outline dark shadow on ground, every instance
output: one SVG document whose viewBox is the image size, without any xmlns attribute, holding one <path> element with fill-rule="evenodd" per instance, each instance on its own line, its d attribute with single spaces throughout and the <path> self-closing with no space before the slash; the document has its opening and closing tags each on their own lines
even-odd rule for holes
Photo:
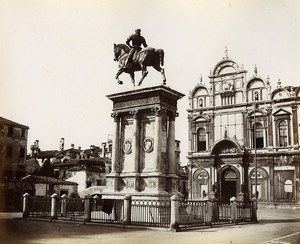
<svg viewBox="0 0 300 244">
<path fill-rule="evenodd" d="M 277 223 L 287 223 L 296 222 L 300 222 L 300 218 L 296 218 L 298 219 L 267 219 L 259 220 L 258 223 L 261 224 Z"/>
<path fill-rule="evenodd" d="M 68 222 L 53 221 L 53 222 L 43 220 L 25 219 L 0 219 L 0 243 L 27 243 L 36 239 L 49 237 L 50 238 L 60 237 L 69 238 L 81 238 L 85 235 L 89 236 L 96 235 L 106 234 L 118 232 L 133 232 L 142 231 L 146 228 L 124 228 L 121 226 L 111 225 L 113 226 L 106 225 L 92 224 L 88 224 Z"/>
</svg>

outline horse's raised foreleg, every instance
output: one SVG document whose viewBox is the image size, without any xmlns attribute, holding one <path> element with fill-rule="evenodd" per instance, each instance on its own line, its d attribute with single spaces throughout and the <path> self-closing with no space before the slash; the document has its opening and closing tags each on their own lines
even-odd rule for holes
<svg viewBox="0 0 300 244">
<path fill-rule="evenodd" d="M 115 77 L 118 83 L 121 85 L 123 84 L 123 81 L 120 80 L 119 77 L 124 71 L 122 68 L 120 69 L 119 69 Z"/>
<path fill-rule="evenodd" d="M 147 76 L 148 72 L 146 69 L 142 71 L 142 76 L 138 84 L 139 87 L 142 83 L 145 77 Z"/>
</svg>

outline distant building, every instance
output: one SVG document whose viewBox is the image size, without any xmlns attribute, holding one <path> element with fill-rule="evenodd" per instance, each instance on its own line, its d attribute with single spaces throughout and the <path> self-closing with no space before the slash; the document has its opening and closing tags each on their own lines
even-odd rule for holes
<svg viewBox="0 0 300 244">
<path fill-rule="evenodd" d="M 213 69 L 206 84 L 201 80 L 193 89 L 189 95 L 188 121 L 189 125 L 189 150 L 188 154 L 189 180 L 189 199 L 200 199 L 210 193 L 215 194 L 219 199 L 227 201 L 232 197 L 245 198 L 257 197 L 259 201 L 265 202 L 274 201 L 300 201 L 299 182 L 299 165 L 300 161 L 299 142 L 300 133 L 299 129 L 300 107 L 300 87 L 282 86 L 280 80 L 275 89 L 271 90 L 269 78 L 263 78 L 258 75 L 257 67 L 254 68 L 254 73 L 252 77 L 246 78 L 247 71 L 232 60 L 226 55 Z"/>
<path fill-rule="evenodd" d="M 27 141 L 28 131 L 29 127 L 7 119 L 0 116 L 0 200 L 0 210 L 9 211 L 21 210 L 22 191 L 22 185 L 20 182 L 21 178 L 26 175 L 26 163 L 25 165 L 26 155 Z"/>
<path fill-rule="evenodd" d="M 175 158 L 177 162 L 177 169 L 176 173 L 179 177 L 178 188 L 179 188 L 178 190 L 186 199 L 188 196 L 188 179 L 187 166 L 182 166 L 180 157 L 181 155 L 181 150 L 180 145 L 181 141 L 177 140 L 175 140 Z"/>
<path fill-rule="evenodd" d="M 27 153 L 27 141 L 28 131 L 29 127 L 25 125 L 20 124 L 4 118 L 0 116 L 0 173 L 1 171 L 0 179 L 4 180 L 19 179 L 25 175 L 25 162 Z"/>
<path fill-rule="evenodd" d="M 44 151 L 39 148 L 39 142 L 37 139 L 31 147 L 32 153 L 42 166 L 46 162 L 50 162 L 54 172 L 55 177 L 59 180 L 64 181 L 70 181 L 78 184 L 78 192 L 84 195 L 87 188 L 98 187 L 98 191 L 106 185 L 106 175 L 111 171 L 111 166 L 112 141 L 108 139 L 108 142 L 102 143 L 101 147 L 91 145 L 89 149 L 82 150 L 81 147 L 75 148 L 73 143 L 69 149 L 65 149 L 64 138 L 61 138 L 59 145 L 59 150 L 50 150 Z"/>
<path fill-rule="evenodd" d="M 23 187 L 26 189 L 32 189 L 26 192 L 33 196 L 45 197 L 49 197 L 56 192 L 59 196 L 66 195 L 69 197 L 78 196 L 78 187 L 77 189 L 78 184 L 74 182 L 58 180 L 59 179 L 44 176 L 30 175 L 29 175 L 22 178 Z"/>
</svg>

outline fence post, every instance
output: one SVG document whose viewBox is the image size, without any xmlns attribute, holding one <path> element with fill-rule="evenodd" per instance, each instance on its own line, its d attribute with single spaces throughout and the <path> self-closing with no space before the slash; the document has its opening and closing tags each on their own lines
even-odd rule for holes
<svg viewBox="0 0 300 244">
<path fill-rule="evenodd" d="M 27 193 L 26 192 L 23 196 L 23 218 L 29 217 L 29 199 L 30 195 Z"/>
<path fill-rule="evenodd" d="M 208 207 L 209 215 L 208 213 L 210 220 L 210 224 L 211 226 L 213 221 L 217 221 L 219 217 L 219 211 L 217 199 L 214 192 L 210 192 L 209 197 L 208 203 L 209 203 Z"/>
<path fill-rule="evenodd" d="M 84 201 L 84 223 L 89 222 L 91 222 L 91 196 L 85 196 Z"/>
<path fill-rule="evenodd" d="M 237 223 L 237 201 L 236 197 L 232 197 L 231 199 L 230 197 L 230 209 L 231 213 L 230 222 L 233 223 Z"/>
<path fill-rule="evenodd" d="M 61 216 L 66 217 L 67 215 L 67 195 L 65 194 L 64 193 L 61 197 Z"/>
<path fill-rule="evenodd" d="M 178 225 L 179 219 L 179 209 L 181 198 L 181 197 L 177 195 L 174 195 L 170 198 L 171 202 L 171 221 L 170 225 L 169 230 L 177 232 L 179 229 L 179 223 Z"/>
<path fill-rule="evenodd" d="M 130 225 L 131 223 L 131 202 L 132 196 L 130 195 L 126 195 L 124 198 L 124 215 L 123 224 L 126 225 Z"/>
<path fill-rule="evenodd" d="M 211 198 L 210 200 L 208 200 L 206 201 L 207 207 L 207 223 L 208 225 L 212 225 L 213 213 L 213 206 Z"/>
<path fill-rule="evenodd" d="M 252 213 L 252 221 L 258 222 L 257 221 L 257 200 L 255 197 L 251 199 Z"/>
<path fill-rule="evenodd" d="M 51 197 L 51 213 L 50 220 L 56 220 L 57 218 L 57 202 L 58 196 L 55 192 Z"/>
</svg>

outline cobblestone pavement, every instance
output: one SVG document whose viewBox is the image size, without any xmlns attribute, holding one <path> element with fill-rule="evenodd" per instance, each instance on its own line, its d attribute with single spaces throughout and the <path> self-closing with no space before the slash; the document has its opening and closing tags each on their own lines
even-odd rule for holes
<svg viewBox="0 0 300 244">
<path fill-rule="evenodd" d="M 129 244 L 153 244 L 157 243 L 186 244 L 207 243 L 211 244 L 218 243 L 249 243 L 280 244 L 289 243 L 296 244 L 300 243 L 300 210 L 266 209 L 259 209 L 258 212 L 259 223 L 243 225 L 235 225 L 212 228 L 200 229 L 195 229 L 182 232 L 169 232 L 162 229 L 124 228 L 113 226 L 90 224 L 84 225 L 80 223 L 65 223 L 57 221 L 53 222 L 27 219 L 27 220 L 12 217 L 21 217 L 21 214 L 0 214 L 0 228 L 1 232 L 0 239 L 0 243 L 23 243 L 36 243 L 40 244 L 67 243 L 78 244 L 82 243 L 87 244 L 93 243 L 114 244 L 124 243 Z"/>
</svg>

